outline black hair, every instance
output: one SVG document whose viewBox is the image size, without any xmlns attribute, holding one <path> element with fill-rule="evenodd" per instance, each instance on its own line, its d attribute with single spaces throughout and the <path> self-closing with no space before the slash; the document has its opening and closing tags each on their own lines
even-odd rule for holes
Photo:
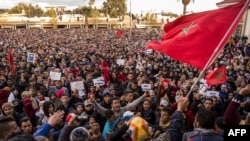
<svg viewBox="0 0 250 141">
<path fill-rule="evenodd" d="M 10 127 L 7 125 L 11 122 L 15 122 L 15 119 L 11 116 L 3 116 L 1 117 L 0 118 L 0 139 L 3 139 L 5 137 L 3 133 L 10 130 Z"/>
<path fill-rule="evenodd" d="M 51 105 L 55 108 L 54 104 L 53 103 L 49 101 L 45 101 L 43 104 L 43 108 L 44 114 L 45 116 L 49 117 L 49 106 Z"/>
<path fill-rule="evenodd" d="M 15 89 L 16 90 L 20 93 L 20 88 L 16 87 L 12 87 L 11 89 L 12 93 Z"/>
<path fill-rule="evenodd" d="M 50 98 L 52 94 L 56 95 L 56 92 L 52 90 L 51 89 L 48 93 L 48 95 Z"/>
<path fill-rule="evenodd" d="M 114 114 L 114 111 L 109 109 L 107 111 L 106 109 L 105 115 L 107 119 L 111 118 Z"/>
<path fill-rule="evenodd" d="M 225 123 L 225 122 L 223 117 L 217 117 L 215 120 L 215 126 L 216 124 L 219 128 L 224 129 Z"/>
<path fill-rule="evenodd" d="M 22 119 L 21 117 L 20 123 L 22 124 L 24 122 L 30 121 L 30 118 L 28 117 L 23 117 Z"/>
<path fill-rule="evenodd" d="M 111 103 L 112 105 L 113 101 L 117 100 L 121 100 L 117 97 L 113 97 L 111 100 Z"/>
<path fill-rule="evenodd" d="M 206 98 L 204 101 L 208 100 L 212 102 L 213 104 L 213 99 L 211 98 Z"/>
<path fill-rule="evenodd" d="M 37 93 L 41 93 L 44 97 L 44 92 L 40 90 L 37 90 L 36 93 L 37 96 Z"/>
<path fill-rule="evenodd" d="M 35 137 L 36 141 L 47 141 L 48 140 L 47 137 L 43 136 L 37 136 Z"/>
<path fill-rule="evenodd" d="M 164 107 L 162 110 L 162 112 L 166 112 L 171 116 L 174 112 L 174 110 L 172 108 L 168 107 Z"/>
<path fill-rule="evenodd" d="M 196 119 L 198 123 L 199 121 L 199 126 L 200 124 L 201 128 L 208 129 L 212 129 L 214 126 L 214 122 L 216 117 L 214 112 L 210 110 L 203 108 L 201 109 L 197 112 Z"/>
<path fill-rule="evenodd" d="M 19 134 L 7 140 L 8 141 L 36 141 L 36 140 L 32 135 L 28 134 Z"/>
</svg>

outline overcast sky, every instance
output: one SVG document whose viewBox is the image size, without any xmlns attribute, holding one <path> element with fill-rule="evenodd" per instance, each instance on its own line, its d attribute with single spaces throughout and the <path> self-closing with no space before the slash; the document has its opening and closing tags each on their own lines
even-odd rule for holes
<svg viewBox="0 0 250 141">
<path fill-rule="evenodd" d="M 150 12 L 159 12 L 163 11 L 168 12 L 173 12 L 179 14 L 183 13 L 182 12 L 183 8 L 181 1 L 177 2 L 179 0 L 131 0 L 132 10 L 133 13 L 140 13 L 152 11 Z M 87 5 L 88 1 L 89 0 L 0 0 L 0 8 L 10 8 L 20 2 L 31 3 L 37 4 L 38 3 L 47 3 L 51 5 L 67 5 L 72 6 Z M 194 4 L 192 2 L 188 5 L 187 10 L 188 11 L 198 12 L 203 11 L 209 10 L 217 8 L 216 3 L 217 3 L 224 0 L 195 0 Z M 96 0 L 95 6 L 96 4 L 98 7 L 102 5 L 102 3 L 106 0 Z M 130 9 L 129 4 L 130 0 L 126 0 L 128 1 L 127 6 L 128 4 L 128 11 L 130 11 Z"/>
</svg>

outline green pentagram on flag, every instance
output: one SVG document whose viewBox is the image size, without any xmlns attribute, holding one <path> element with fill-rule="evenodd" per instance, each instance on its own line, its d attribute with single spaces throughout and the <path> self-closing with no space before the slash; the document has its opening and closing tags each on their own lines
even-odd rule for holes
<svg viewBox="0 0 250 141">
<path fill-rule="evenodd" d="M 184 33 L 184 35 L 187 35 L 191 29 L 195 27 L 196 25 L 193 21 L 189 26 L 182 29 L 182 33 Z"/>
<path fill-rule="evenodd" d="M 224 73 L 220 71 L 219 72 L 215 72 L 214 77 L 214 78 L 218 79 L 222 79 L 224 77 Z"/>
</svg>

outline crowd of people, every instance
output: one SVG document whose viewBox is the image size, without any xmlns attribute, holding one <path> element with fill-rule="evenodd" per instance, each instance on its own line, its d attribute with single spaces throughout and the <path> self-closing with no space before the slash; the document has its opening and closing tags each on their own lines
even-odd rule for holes
<svg viewBox="0 0 250 141">
<path fill-rule="evenodd" d="M 200 72 L 195 68 L 185 63 L 176 60 L 164 54 L 146 48 L 148 41 L 153 40 L 160 40 L 162 33 L 161 29 L 133 29 L 131 33 L 126 29 L 122 29 L 122 35 L 118 37 L 115 29 L 90 29 L 87 33 L 82 29 L 20 29 L 14 30 L 0 29 L 0 59 L 0 140 L 9 141 L 182 141 L 200 140 L 207 141 L 213 140 L 222 141 L 224 136 L 224 126 L 229 125 L 250 125 L 250 81 L 247 81 L 250 77 L 250 46 L 246 37 L 234 36 L 229 40 L 216 60 L 206 73 L 211 72 L 223 65 L 227 68 L 227 81 L 222 84 L 208 86 L 205 79 L 201 78 L 195 86 L 191 89 Z M 15 71 L 11 70 L 9 55 L 11 50 Z M 207 91 L 212 91 L 218 93 L 214 95 L 207 95 Z M 99 83 L 93 81 L 100 78 L 104 80 Z M 72 82 L 77 82 L 77 87 Z"/>
</svg>

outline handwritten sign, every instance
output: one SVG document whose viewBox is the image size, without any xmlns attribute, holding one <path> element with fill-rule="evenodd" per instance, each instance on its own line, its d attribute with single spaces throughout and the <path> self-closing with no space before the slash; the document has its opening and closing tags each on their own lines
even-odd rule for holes
<svg viewBox="0 0 250 141">
<path fill-rule="evenodd" d="M 153 52 L 153 50 L 151 49 L 147 49 L 146 52 L 146 54 L 152 54 Z"/>
<path fill-rule="evenodd" d="M 86 95 L 86 94 L 83 90 L 79 90 L 79 96 L 81 97 Z"/>
<path fill-rule="evenodd" d="M 56 72 L 50 71 L 50 76 L 51 80 L 60 80 L 61 78 L 61 73 L 60 72 Z"/>
<path fill-rule="evenodd" d="M 119 66 L 124 65 L 125 65 L 125 59 L 117 59 L 117 63 Z"/>
<path fill-rule="evenodd" d="M 99 77 L 95 79 L 93 79 L 94 86 L 98 86 L 97 85 L 101 86 L 105 85 L 104 78 L 105 77 Z"/>
<path fill-rule="evenodd" d="M 86 89 L 84 87 L 83 81 L 73 81 L 75 82 L 70 82 L 71 89 L 72 91 L 76 90 L 80 90 L 79 91 Z"/>
<path fill-rule="evenodd" d="M 141 87 L 142 91 L 146 91 L 151 89 L 151 84 L 141 84 Z"/>
<path fill-rule="evenodd" d="M 206 93 L 206 97 L 209 98 L 216 96 L 214 97 L 219 97 L 219 92 L 217 91 L 207 91 Z"/>
</svg>

